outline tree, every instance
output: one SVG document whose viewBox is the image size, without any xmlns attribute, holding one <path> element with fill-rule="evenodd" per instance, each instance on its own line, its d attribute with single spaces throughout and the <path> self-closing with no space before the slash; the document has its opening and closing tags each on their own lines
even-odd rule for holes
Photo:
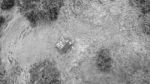
<svg viewBox="0 0 150 84">
<path fill-rule="evenodd" d="M 99 71 L 100 70 L 102 72 L 109 72 L 111 69 L 113 60 L 112 59 L 110 55 L 110 50 L 108 49 L 102 49 L 96 53 L 96 65 Z"/>
<path fill-rule="evenodd" d="M 143 23 L 142 26 L 142 30 L 144 34 L 149 35 L 150 35 L 150 23 Z"/>
<path fill-rule="evenodd" d="M 0 16 L 0 28 L 5 22 L 5 18 L 2 16 Z"/>
<path fill-rule="evenodd" d="M 15 0 L 3 0 L 1 4 L 1 9 L 4 10 L 8 10 L 14 7 L 15 3 Z"/>
<path fill-rule="evenodd" d="M 132 7 L 135 7 L 139 9 L 140 12 L 141 10 L 141 13 L 146 14 L 150 12 L 150 0 L 129 0 L 130 3 L 131 1 Z"/>
<path fill-rule="evenodd" d="M 53 7 L 55 8 L 49 9 L 48 14 L 49 19 L 50 21 L 54 21 L 58 19 L 59 12 L 59 8 L 57 7 Z"/>
<path fill-rule="evenodd" d="M 39 19 L 38 15 L 37 14 L 33 9 L 32 11 L 30 11 L 26 13 L 24 14 L 26 15 L 24 15 L 29 22 L 33 25 L 37 25 L 36 24 Z"/>
<path fill-rule="evenodd" d="M 57 20 L 58 18 L 59 13 L 61 6 L 62 8 L 63 0 L 18 0 L 20 12 L 21 12 L 23 16 L 27 18 L 27 20 L 30 20 L 28 21 L 35 24 L 37 20 L 38 21 L 47 21 L 52 22 Z"/>
<path fill-rule="evenodd" d="M 41 61 L 38 63 L 33 64 L 32 68 L 29 70 L 30 76 L 30 84 L 61 84 L 60 76 L 60 72 L 59 71 L 56 67 L 54 63 L 53 63 L 48 60 L 43 60 L 45 61 Z"/>
</svg>

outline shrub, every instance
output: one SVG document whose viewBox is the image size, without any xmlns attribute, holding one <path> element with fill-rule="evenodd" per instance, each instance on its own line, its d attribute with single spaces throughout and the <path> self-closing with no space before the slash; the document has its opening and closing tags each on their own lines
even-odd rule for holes
<svg viewBox="0 0 150 84">
<path fill-rule="evenodd" d="M 150 24 L 146 23 L 141 24 L 143 25 L 142 28 L 143 33 L 147 35 L 150 35 Z"/>
<path fill-rule="evenodd" d="M 34 25 L 36 24 L 39 19 L 39 18 L 36 12 L 32 10 L 32 11 L 25 13 L 25 15 L 24 15 L 29 22 Z"/>
<path fill-rule="evenodd" d="M 1 4 L 1 9 L 4 10 L 8 10 L 14 7 L 15 3 L 15 0 L 3 0 Z"/>
<path fill-rule="evenodd" d="M 100 70 L 102 72 L 109 72 L 111 70 L 112 64 L 112 58 L 111 58 L 109 49 L 101 49 L 101 50 L 97 52 L 96 59 L 96 65 L 99 71 Z"/>
<path fill-rule="evenodd" d="M 60 8 L 63 6 L 63 0 L 42 0 L 44 1 L 40 1 L 42 2 L 42 6 L 44 10 L 50 10 L 55 7 Z"/>
<path fill-rule="evenodd" d="M 55 8 L 49 9 L 48 13 L 49 11 L 49 15 L 48 16 L 50 21 L 54 21 L 58 19 L 59 9 L 58 7 L 53 7 Z"/>
<path fill-rule="evenodd" d="M 3 65 L 0 65 L 0 79 L 3 79 L 4 78 L 6 74 L 6 70 L 5 70 Z"/>
<path fill-rule="evenodd" d="M 0 28 L 5 22 L 5 18 L 2 16 L 0 16 Z"/>
<path fill-rule="evenodd" d="M 149 14 L 147 14 L 143 16 L 142 19 L 141 24 L 140 22 L 141 26 L 142 33 L 149 36 L 150 34 L 150 19 Z"/>
<path fill-rule="evenodd" d="M 149 2 L 145 2 L 145 6 L 144 4 L 142 8 L 141 7 L 141 12 L 144 14 L 150 13 L 150 0 Z"/>
<path fill-rule="evenodd" d="M 143 14 L 149 13 L 150 11 L 150 1 L 148 0 L 129 0 L 133 5 L 133 7 L 137 7 Z"/>
<path fill-rule="evenodd" d="M 19 5 L 20 11 L 21 13 L 25 13 L 27 12 L 27 15 L 24 16 L 28 18 L 28 17 L 31 18 L 31 23 L 32 21 L 34 22 L 35 20 L 29 16 L 33 16 L 34 18 L 38 16 L 39 21 L 40 20 L 51 21 L 49 22 L 57 20 L 59 13 L 61 6 L 62 8 L 63 0 L 19 0 Z M 33 14 L 31 14 L 28 11 L 31 11 L 31 13 L 33 13 Z M 37 13 L 34 13 L 33 12 L 33 11 L 35 12 Z"/>
<path fill-rule="evenodd" d="M 53 63 L 47 60 L 43 60 L 45 61 L 42 61 L 38 63 L 33 64 L 32 68 L 29 70 L 30 76 L 30 84 L 61 84 L 60 77 L 60 73 L 56 67 Z"/>
<path fill-rule="evenodd" d="M 23 12 L 35 9 L 37 8 L 37 4 L 38 4 L 40 0 L 18 0 L 18 6 L 20 7 L 20 11 L 24 11 Z"/>
</svg>

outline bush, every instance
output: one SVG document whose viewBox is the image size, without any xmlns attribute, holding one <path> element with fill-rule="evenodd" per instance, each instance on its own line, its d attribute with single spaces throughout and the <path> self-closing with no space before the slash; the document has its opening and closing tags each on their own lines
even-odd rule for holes
<svg viewBox="0 0 150 84">
<path fill-rule="evenodd" d="M 19 5 L 21 9 L 22 10 L 26 11 L 35 9 L 41 11 L 39 10 L 44 10 L 45 12 L 48 11 L 53 10 L 53 8 L 57 8 L 60 9 L 61 8 L 63 4 L 63 0 L 18 0 Z"/>
<path fill-rule="evenodd" d="M 63 0 L 56 0 L 58 1 L 54 0 L 44 0 L 43 5 L 43 9 L 45 9 L 48 13 L 48 17 L 50 21 L 54 21 L 58 19 L 59 11 L 60 13 L 60 8 L 61 8 L 63 4 Z"/>
<path fill-rule="evenodd" d="M 133 6 L 138 8 L 143 14 L 146 14 L 150 12 L 150 1 L 148 0 L 130 0 L 130 1 L 133 5 Z"/>
<path fill-rule="evenodd" d="M 141 7 L 141 12 L 144 14 L 150 13 L 150 0 L 149 2 L 145 2 L 145 6 L 144 4 L 142 8 Z"/>
<path fill-rule="evenodd" d="M 111 58 L 109 49 L 101 49 L 98 53 L 97 51 L 96 60 L 96 65 L 99 71 L 100 70 L 102 72 L 109 72 L 111 70 L 112 64 L 112 58 Z"/>
<path fill-rule="evenodd" d="M 149 14 L 147 14 L 143 16 L 142 19 L 141 24 L 140 22 L 141 26 L 142 33 L 149 36 L 150 34 L 150 18 Z"/>
<path fill-rule="evenodd" d="M 57 20 L 59 13 L 60 9 L 62 6 L 63 0 L 19 0 L 19 3 L 20 7 L 19 5 L 20 11 L 21 13 L 25 13 L 29 11 L 33 11 L 36 12 L 36 16 L 37 16 L 38 16 L 40 20 L 51 21 L 49 22 Z M 35 15 L 31 14 L 33 15 L 29 14 L 28 16 L 35 16 Z M 34 23 L 34 20 L 30 17 L 32 22 L 32 19 Z M 26 15 L 25 17 L 27 17 Z"/>
<path fill-rule="evenodd" d="M 30 84 L 61 84 L 60 77 L 60 73 L 56 67 L 53 63 L 47 60 L 43 60 L 45 61 L 42 61 L 38 63 L 33 64 L 32 68 L 29 70 L 30 76 Z"/>
<path fill-rule="evenodd" d="M 38 4 L 40 0 L 18 0 L 18 4 L 20 8 L 20 11 L 27 11 L 32 10 L 37 8 L 37 5 L 35 4 Z"/>
<path fill-rule="evenodd" d="M 52 9 L 53 8 L 58 7 L 56 8 L 61 8 L 63 5 L 63 0 L 44 0 L 40 2 L 43 4 L 41 4 L 44 10 L 48 10 L 47 11 Z"/>
<path fill-rule="evenodd" d="M 150 24 L 146 23 L 141 24 L 143 25 L 142 28 L 143 33 L 147 35 L 150 35 Z"/>
<path fill-rule="evenodd" d="M 0 65 L 0 79 L 3 79 L 4 78 L 6 74 L 6 70 L 5 70 L 3 65 Z"/>
<path fill-rule="evenodd" d="M 58 19 L 59 9 L 58 7 L 53 7 L 55 8 L 49 9 L 48 13 L 49 12 L 48 18 L 49 16 L 50 21 L 54 21 Z"/>
<path fill-rule="evenodd" d="M 0 28 L 5 22 L 5 18 L 2 16 L 0 16 Z"/>
<path fill-rule="evenodd" d="M 1 4 L 1 9 L 4 10 L 8 10 L 14 7 L 15 3 L 15 0 L 3 0 Z"/>
<path fill-rule="evenodd" d="M 32 11 L 25 13 L 25 15 L 24 15 L 29 22 L 34 25 L 36 24 L 39 19 L 39 18 L 36 12 L 32 10 Z"/>
</svg>

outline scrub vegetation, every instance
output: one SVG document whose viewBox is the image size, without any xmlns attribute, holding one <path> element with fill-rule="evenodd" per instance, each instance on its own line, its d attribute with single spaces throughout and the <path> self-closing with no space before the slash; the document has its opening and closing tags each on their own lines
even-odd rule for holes
<svg viewBox="0 0 150 84">
<path fill-rule="evenodd" d="M 28 84 L 61 84 L 60 76 L 60 72 L 59 71 L 56 67 L 55 64 L 47 60 L 43 60 L 45 61 L 41 61 L 38 63 L 33 64 L 30 70 L 29 69 L 30 77 L 30 83 Z"/>
</svg>

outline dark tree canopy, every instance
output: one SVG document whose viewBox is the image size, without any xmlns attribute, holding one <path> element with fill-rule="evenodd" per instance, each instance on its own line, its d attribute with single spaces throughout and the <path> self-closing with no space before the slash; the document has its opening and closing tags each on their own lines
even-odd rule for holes
<svg viewBox="0 0 150 84">
<path fill-rule="evenodd" d="M 63 5 L 63 0 L 43 0 L 42 3 L 42 5 L 43 9 L 48 10 L 50 10 L 55 7 L 55 8 L 58 7 L 56 8 L 61 8 Z"/>
<path fill-rule="evenodd" d="M 5 23 L 5 19 L 4 16 L 0 16 L 0 27 Z"/>
<path fill-rule="evenodd" d="M 54 64 L 46 60 L 42 61 L 38 63 L 35 63 L 32 67 L 29 72 L 30 74 L 30 84 L 61 84 L 60 77 L 60 73 Z M 35 83 L 36 82 L 38 83 Z"/>
<path fill-rule="evenodd" d="M 32 24 L 35 25 L 39 19 L 39 17 L 38 17 L 36 12 L 34 11 L 29 11 L 31 12 L 27 12 L 25 15 L 26 19 Z"/>
<path fill-rule="evenodd" d="M 141 12 L 144 14 L 150 13 L 150 1 L 146 3 L 145 4 L 141 9 Z"/>
<path fill-rule="evenodd" d="M 139 10 L 140 11 L 144 14 L 146 14 L 150 12 L 150 0 L 129 0 L 133 5 L 133 6 L 138 8 Z"/>
<path fill-rule="evenodd" d="M 142 32 L 147 35 L 150 35 L 150 22 L 149 24 L 147 23 L 143 23 L 142 26 Z"/>
<path fill-rule="evenodd" d="M 14 7 L 15 3 L 15 0 L 3 0 L 1 4 L 1 9 L 4 10 L 8 10 Z"/>
<path fill-rule="evenodd" d="M 110 71 L 110 70 L 112 66 L 112 58 L 111 58 L 109 49 L 101 49 L 98 53 L 97 51 L 96 64 L 99 70 L 103 72 L 107 72 Z"/>
<path fill-rule="evenodd" d="M 49 17 L 51 21 L 53 21 L 57 20 L 59 12 L 59 8 L 57 7 L 53 7 L 55 8 L 49 9 Z"/>
<path fill-rule="evenodd" d="M 32 21 L 36 23 L 38 21 L 50 21 L 48 22 L 56 21 L 58 18 L 59 13 L 60 9 L 61 8 L 63 4 L 63 0 L 19 0 L 19 4 L 20 2 L 19 7 L 21 12 L 25 14 L 23 14 L 26 18 L 30 18 L 28 19 L 32 24 Z M 32 18 L 30 17 L 31 15 L 32 17 Z M 35 14 L 30 14 L 33 13 Z"/>
<path fill-rule="evenodd" d="M 18 3 L 20 7 L 20 11 L 26 11 L 31 10 L 35 10 L 37 6 L 36 4 L 40 3 L 40 0 L 18 0 Z"/>
</svg>

